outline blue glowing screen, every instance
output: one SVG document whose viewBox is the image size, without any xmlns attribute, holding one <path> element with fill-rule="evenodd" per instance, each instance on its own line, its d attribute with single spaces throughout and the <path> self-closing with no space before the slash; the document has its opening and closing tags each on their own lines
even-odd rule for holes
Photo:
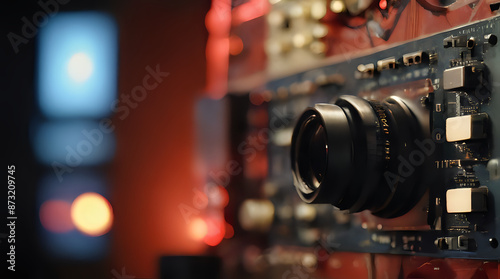
<svg viewBox="0 0 500 279">
<path fill-rule="evenodd" d="M 48 117 L 103 117 L 110 114 L 112 101 L 116 98 L 117 84 L 117 60 L 118 54 L 117 27 L 112 17 L 106 14 L 98 12 L 68 12 L 55 15 L 45 26 L 40 29 L 39 37 L 38 68 L 38 98 L 41 111 Z"/>
</svg>

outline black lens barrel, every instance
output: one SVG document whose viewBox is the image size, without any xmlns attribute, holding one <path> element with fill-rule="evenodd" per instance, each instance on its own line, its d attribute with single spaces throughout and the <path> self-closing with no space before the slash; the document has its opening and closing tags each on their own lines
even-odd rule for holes
<svg viewBox="0 0 500 279">
<path fill-rule="evenodd" d="M 300 117 L 294 130 L 292 138 L 291 158 L 295 186 L 301 198 L 308 203 L 329 203 L 341 209 L 356 212 L 368 209 L 375 215 L 387 218 L 401 216 L 413 207 L 426 190 L 419 182 L 422 171 L 417 167 L 403 177 L 399 172 L 401 160 L 408 157 L 412 151 L 416 149 L 415 140 L 422 139 L 422 130 L 415 116 L 400 98 L 392 97 L 382 102 L 370 101 L 354 96 L 342 96 L 333 104 L 317 104 L 312 108 L 308 108 Z"/>
<path fill-rule="evenodd" d="M 352 143 L 349 124 L 344 112 L 340 107 L 328 104 L 317 104 L 314 108 L 310 108 L 304 112 L 295 128 L 292 140 L 292 148 L 291 152 L 295 184 L 299 193 L 304 200 L 308 202 L 337 204 L 342 198 L 343 191 L 347 188 L 350 178 L 346 173 L 351 171 L 351 158 Z M 323 158 L 315 158 L 307 151 L 309 148 L 311 135 L 309 131 L 313 130 L 318 125 L 324 126 L 327 150 L 325 164 L 323 167 L 325 174 L 318 186 L 310 182 L 314 180 L 310 176 L 310 167 L 309 162 L 312 160 L 323 160 Z M 322 187 L 322 185 L 329 185 L 334 183 L 336 187 Z"/>
</svg>

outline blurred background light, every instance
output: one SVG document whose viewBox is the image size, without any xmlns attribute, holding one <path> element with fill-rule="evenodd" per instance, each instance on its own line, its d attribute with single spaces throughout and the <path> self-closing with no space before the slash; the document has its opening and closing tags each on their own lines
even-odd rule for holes
<svg viewBox="0 0 500 279">
<path fill-rule="evenodd" d="M 87 80 L 91 76 L 93 69 L 93 64 L 90 58 L 84 53 L 77 53 L 70 58 L 68 65 L 68 72 L 70 76 L 74 81 L 79 82 L 83 82 Z"/>
<path fill-rule="evenodd" d="M 228 223 L 226 223 L 225 226 L 225 233 L 224 237 L 225 239 L 229 239 L 233 237 L 234 235 L 234 229 L 232 225 Z"/>
<path fill-rule="evenodd" d="M 70 231 L 74 229 L 75 227 L 71 219 L 70 211 L 72 206 L 67 202 L 62 200 L 49 200 L 44 202 L 40 208 L 39 214 L 41 223 L 46 230 L 56 233 L 65 233 Z"/>
<path fill-rule="evenodd" d="M 217 185 L 218 186 L 211 187 L 207 190 L 208 192 L 208 198 L 210 203 L 212 207 L 217 208 L 224 208 L 229 202 L 229 195 L 227 191 L 224 187 Z"/>
<path fill-rule="evenodd" d="M 107 162 L 114 156 L 116 144 L 114 133 L 109 133 L 109 129 L 104 127 L 100 123 L 91 121 L 74 121 L 53 121 L 41 123 L 34 128 L 33 147 L 35 155 L 39 162 L 47 165 L 51 165 L 55 162 L 70 167 L 95 165 Z"/>
<path fill-rule="evenodd" d="M 207 227 L 207 231 L 206 235 L 203 239 L 206 245 L 213 246 L 217 246 L 221 242 L 225 235 L 226 223 L 224 219 L 223 212 L 211 212 L 206 216 L 205 222 Z"/>
<path fill-rule="evenodd" d="M 40 222 L 40 243 L 50 257 L 78 260 L 99 260 L 106 256 L 109 251 L 109 231 L 112 225 L 113 217 L 112 208 L 106 197 L 108 186 L 103 176 L 94 171 L 76 169 L 71 173 L 67 174 L 61 182 L 53 172 L 46 174 L 40 181 L 37 194 Z"/>
<path fill-rule="evenodd" d="M 110 114 L 113 101 L 116 97 L 117 85 L 117 58 L 118 54 L 117 35 L 117 28 L 113 19 L 106 14 L 98 12 L 72 12 L 70 13 L 58 13 L 40 30 L 39 41 L 38 84 L 38 97 L 40 108 L 45 115 L 51 117 L 103 117 Z"/>
<path fill-rule="evenodd" d="M 333 0 L 330 5 L 330 9 L 335 13 L 341 13 L 345 8 L 345 3 L 340 0 Z"/>
<path fill-rule="evenodd" d="M 202 240 L 206 236 L 208 231 L 206 222 L 201 218 L 197 218 L 193 220 L 190 223 L 189 233 L 194 240 Z"/>
<path fill-rule="evenodd" d="M 235 35 L 233 35 L 229 38 L 230 40 L 230 47 L 229 51 L 231 55 L 235 56 L 239 54 L 243 51 L 244 47 L 243 41 L 242 40 L 239 36 Z"/>
<path fill-rule="evenodd" d="M 108 201 L 102 196 L 96 193 L 90 192 L 88 193 L 83 193 L 74 200 L 71 209 L 71 217 L 77 229 L 83 233 L 92 236 L 99 236 L 106 233 L 110 230 L 112 224 L 113 216 L 112 208 Z"/>
</svg>

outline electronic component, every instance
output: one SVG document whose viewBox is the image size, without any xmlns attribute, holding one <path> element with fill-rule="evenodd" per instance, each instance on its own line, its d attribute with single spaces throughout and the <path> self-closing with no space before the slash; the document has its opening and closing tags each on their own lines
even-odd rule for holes
<svg viewBox="0 0 500 279">
<path fill-rule="evenodd" d="M 488 115 L 485 113 L 480 113 L 478 114 L 468 115 L 446 118 L 446 140 L 449 142 L 463 141 L 473 139 L 478 139 L 485 138 L 487 135 Z"/>
<path fill-rule="evenodd" d="M 373 78 L 374 77 L 375 67 L 373 63 L 369 63 L 371 64 L 361 64 L 357 66 L 357 69 L 356 78 L 361 79 L 369 78 Z"/>
<path fill-rule="evenodd" d="M 493 136 L 500 133 L 500 124 L 493 120 L 498 109 L 497 88 L 499 72 L 497 59 L 500 55 L 496 38 L 500 32 L 500 17 L 495 17 L 358 57 L 340 57 L 296 73 L 268 82 L 267 89 L 272 97 L 267 109 L 273 129 L 267 150 L 269 155 L 268 181 L 277 189 L 269 199 L 282 211 L 292 216 L 272 225 L 271 231 L 280 232 L 280 242 L 286 237 L 307 246 L 315 236 L 329 248 L 341 251 L 365 251 L 369 253 L 384 253 L 459 258 L 499 259 L 500 249 L 493 248 L 498 238 L 500 208 L 495 206 L 500 195 L 499 156 L 493 148 L 499 140 Z M 307 94 L 289 94 L 283 99 L 283 88 L 293 89 L 310 80 L 314 85 Z M 342 75 L 342 86 L 325 82 L 332 75 Z M 298 207 L 299 197 L 316 209 L 314 218 L 310 207 Z M 282 127 L 276 127 L 274 121 L 282 115 L 287 115 Z M 281 138 L 295 128 L 291 143 Z M 401 100 L 405 105 L 387 104 L 387 100 Z M 341 220 L 333 216 L 332 211 L 342 216 Z"/>
<path fill-rule="evenodd" d="M 446 90 L 461 88 L 471 88 L 478 85 L 478 80 L 477 69 L 473 66 L 460 66 L 445 70 L 443 74 L 443 88 Z"/>
<path fill-rule="evenodd" d="M 381 60 L 377 61 L 377 69 L 378 71 L 382 71 L 390 69 L 395 69 L 397 64 L 396 65 L 396 61 L 395 57 L 391 57 Z"/>
<path fill-rule="evenodd" d="M 459 235 L 461 236 L 453 237 L 441 237 L 436 239 L 435 244 L 440 250 L 459 250 L 463 251 L 476 249 L 475 248 L 475 244 L 474 240 L 464 235 Z"/>
<path fill-rule="evenodd" d="M 497 44 L 498 40 L 497 36 L 493 34 L 486 34 L 488 35 L 484 35 L 485 43 L 486 41 L 489 45 L 494 46 Z"/>
<path fill-rule="evenodd" d="M 485 187 L 479 187 L 477 188 L 461 188 L 451 189 L 447 190 L 446 195 L 446 208 L 448 213 L 463 213 L 478 212 L 487 211 L 487 199 L 488 189 Z"/>
<path fill-rule="evenodd" d="M 466 44 L 468 49 L 473 49 L 475 45 L 476 44 L 475 39 L 476 38 L 472 37 L 468 39 Z"/>
<path fill-rule="evenodd" d="M 417 52 L 410 53 L 403 55 L 403 63 L 405 66 L 409 66 L 419 64 L 423 62 L 423 61 L 426 57 L 426 53 L 425 53 L 421 51 L 417 51 Z"/>
<path fill-rule="evenodd" d="M 449 36 L 443 40 L 443 45 L 445 48 L 454 47 L 466 47 L 467 45 L 467 37 L 465 36 Z"/>
</svg>

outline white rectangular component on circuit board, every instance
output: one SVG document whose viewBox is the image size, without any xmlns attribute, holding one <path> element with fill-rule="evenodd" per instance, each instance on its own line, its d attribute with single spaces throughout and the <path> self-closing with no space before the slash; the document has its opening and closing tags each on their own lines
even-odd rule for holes
<svg viewBox="0 0 500 279">
<path fill-rule="evenodd" d="M 446 195 L 446 205 L 448 213 L 465 213 L 487 211 L 486 200 L 487 202 L 488 189 L 483 186 L 478 188 L 461 188 L 451 189 L 447 190 Z"/>
<path fill-rule="evenodd" d="M 472 134 L 472 119 L 471 115 L 464 115 L 466 116 L 451 117 L 446 119 L 446 141 L 451 142 L 469 140 Z"/>
</svg>

